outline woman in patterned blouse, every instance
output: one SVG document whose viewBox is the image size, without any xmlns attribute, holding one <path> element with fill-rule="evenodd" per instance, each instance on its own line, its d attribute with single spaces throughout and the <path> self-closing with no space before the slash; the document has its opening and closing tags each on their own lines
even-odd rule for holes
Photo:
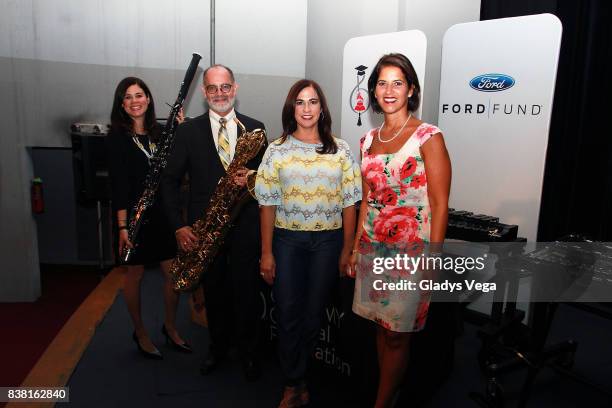
<svg viewBox="0 0 612 408">
<path fill-rule="evenodd" d="M 282 111 L 283 135 L 270 144 L 259 167 L 255 190 L 261 209 L 262 254 L 260 268 L 263 279 L 272 286 L 276 302 L 279 334 L 279 357 L 286 381 L 281 407 L 296 407 L 306 405 L 309 399 L 304 377 L 320 329 L 321 319 L 339 270 L 343 273 L 348 265 L 355 229 L 355 203 L 362 199 L 360 171 L 347 143 L 331 135 L 331 119 L 324 94 L 316 82 L 304 79 L 299 81 L 290 89 Z"/>
</svg>

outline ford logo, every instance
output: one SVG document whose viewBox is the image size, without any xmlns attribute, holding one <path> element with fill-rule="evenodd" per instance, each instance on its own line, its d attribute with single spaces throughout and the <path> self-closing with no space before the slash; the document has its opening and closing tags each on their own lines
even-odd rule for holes
<svg viewBox="0 0 612 408">
<path fill-rule="evenodd" d="M 485 74 L 474 77 L 469 83 L 471 88 L 478 91 L 485 92 L 497 92 L 505 90 L 511 88 L 515 84 L 515 80 L 510 76 L 504 74 L 494 73 L 489 74 Z"/>
</svg>

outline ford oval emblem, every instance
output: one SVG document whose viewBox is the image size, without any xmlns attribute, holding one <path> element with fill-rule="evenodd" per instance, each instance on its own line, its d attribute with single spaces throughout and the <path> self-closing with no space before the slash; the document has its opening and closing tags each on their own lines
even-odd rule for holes
<svg viewBox="0 0 612 408">
<path fill-rule="evenodd" d="M 478 91 L 485 92 L 496 92 L 503 91 L 510 88 L 515 84 L 515 80 L 511 76 L 503 74 L 495 73 L 485 74 L 479 75 L 473 78 L 469 83 L 471 88 Z"/>
</svg>

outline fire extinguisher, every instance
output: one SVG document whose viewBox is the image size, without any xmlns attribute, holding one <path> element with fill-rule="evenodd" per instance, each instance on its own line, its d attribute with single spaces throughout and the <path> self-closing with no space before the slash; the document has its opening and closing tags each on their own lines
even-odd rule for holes
<svg viewBox="0 0 612 408">
<path fill-rule="evenodd" d="M 31 202 L 32 212 L 35 214 L 39 214 L 44 213 L 44 207 L 43 188 L 42 179 L 39 177 L 37 177 L 32 180 L 31 185 Z"/>
</svg>

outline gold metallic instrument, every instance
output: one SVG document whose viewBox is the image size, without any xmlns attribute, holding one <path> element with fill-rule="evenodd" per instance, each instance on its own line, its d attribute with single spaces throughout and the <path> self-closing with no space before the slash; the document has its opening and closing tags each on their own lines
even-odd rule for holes
<svg viewBox="0 0 612 408">
<path fill-rule="evenodd" d="M 171 273 L 175 290 L 188 291 L 196 289 L 200 282 L 201 275 L 210 267 L 223 243 L 232 222 L 235 218 L 241 205 L 249 196 L 248 188 L 240 187 L 233 181 L 238 170 L 245 167 L 246 163 L 255 157 L 266 142 L 266 135 L 265 130 L 259 129 L 247 132 L 243 124 L 235 119 L 243 134 L 238 138 L 234 157 L 227 169 L 226 175 L 221 178 L 211 198 L 208 206 L 202 218 L 193 225 L 193 232 L 198 238 L 197 243 L 192 250 L 185 252 L 179 251 L 172 264 Z M 249 184 L 253 184 L 251 178 Z"/>
</svg>

